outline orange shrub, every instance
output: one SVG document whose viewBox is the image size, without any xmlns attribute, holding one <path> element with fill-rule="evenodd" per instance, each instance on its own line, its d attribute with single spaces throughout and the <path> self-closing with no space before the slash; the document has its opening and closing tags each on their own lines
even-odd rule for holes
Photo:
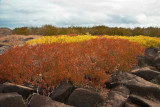
<svg viewBox="0 0 160 107">
<path fill-rule="evenodd" d="M 90 39 L 92 40 L 76 43 L 58 43 L 46 44 L 31 46 L 26 45 L 24 46 L 12 48 L 4 54 L 0 56 L 0 82 L 10 81 L 16 83 L 21 84 L 33 82 L 31 83 L 37 83 L 37 80 L 42 85 L 48 87 L 55 86 L 65 81 L 70 81 L 77 85 L 86 85 L 99 87 L 100 86 L 104 87 L 104 83 L 110 76 L 105 72 L 113 73 L 116 69 L 123 71 L 129 71 L 132 66 L 137 63 L 136 59 L 137 55 L 143 54 L 145 48 L 135 43 L 132 43 L 127 40 L 119 39 L 110 39 L 102 38 L 100 39 Z M 39 75 L 43 76 L 41 79 Z"/>
</svg>

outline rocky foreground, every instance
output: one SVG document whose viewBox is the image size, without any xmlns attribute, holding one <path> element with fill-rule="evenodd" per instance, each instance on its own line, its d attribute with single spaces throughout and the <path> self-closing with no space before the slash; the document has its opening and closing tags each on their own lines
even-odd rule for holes
<svg viewBox="0 0 160 107">
<path fill-rule="evenodd" d="M 30 87 L 22 86 L 10 83 L 8 83 L 0 84 L 0 107 L 55 107 L 159 107 L 160 103 L 160 49 L 158 48 L 150 48 L 145 50 L 145 56 L 140 56 L 137 58 L 138 62 L 138 65 L 131 70 L 132 71 L 126 72 L 118 71 L 111 75 L 111 76 L 110 80 L 106 82 L 106 90 L 110 89 L 106 98 L 103 98 L 100 93 L 90 89 L 80 88 L 76 87 L 69 83 L 64 83 L 58 86 L 50 95 L 51 96 L 45 96 L 38 94 L 36 90 Z"/>
</svg>

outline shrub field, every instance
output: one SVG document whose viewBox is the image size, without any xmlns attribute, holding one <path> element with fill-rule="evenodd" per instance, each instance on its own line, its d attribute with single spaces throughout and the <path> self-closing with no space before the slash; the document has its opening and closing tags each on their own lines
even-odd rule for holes
<svg viewBox="0 0 160 107">
<path fill-rule="evenodd" d="M 96 38 L 105 38 L 120 39 L 125 39 L 131 41 L 129 42 L 134 42 L 140 44 L 142 46 L 143 46 L 147 48 L 152 47 L 156 47 L 160 46 L 160 39 L 154 38 L 156 37 L 143 36 L 139 35 L 141 36 L 106 36 L 108 35 L 100 36 L 92 36 L 88 34 L 89 35 L 85 35 L 69 36 L 65 35 L 57 36 L 45 36 L 38 39 L 31 40 L 27 42 L 27 44 L 32 45 L 38 44 L 51 43 L 55 42 L 62 43 L 78 42 L 84 41 Z"/>
<path fill-rule="evenodd" d="M 40 87 L 43 87 L 46 91 L 53 86 L 57 86 L 62 82 L 69 81 L 78 86 L 84 86 L 84 87 L 88 86 L 101 88 L 104 87 L 104 83 L 109 77 L 109 75 L 117 70 L 127 72 L 133 66 L 137 63 L 136 57 L 139 55 L 143 55 L 145 47 L 140 45 L 135 42 L 131 42 L 126 39 L 112 38 L 89 36 L 77 36 L 71 37 L 67 36 L 51 37 L 43 37 L 39 39 L 35 40 L 28 41 L 26 45 L 22 46 L 19 46 L 12 48 L 8 51 L 0 56 L 0 83 L 8 81 L 19 84 L 31 83 Z M 30 45 L 33 44 L 35 45 Z"/>
</svg>

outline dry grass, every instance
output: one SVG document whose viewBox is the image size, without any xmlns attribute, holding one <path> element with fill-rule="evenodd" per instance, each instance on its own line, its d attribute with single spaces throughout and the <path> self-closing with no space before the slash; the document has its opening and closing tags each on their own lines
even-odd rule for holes
<svg viewBox="0 0 160 107">
<path fill-rule="evenodd" d="M 0 45 L 2 45 L 13 46 L 22 45 L 26 42 L 24 40 L 29 38 L 33 38 L 36 39 L 43 36 L 38 35 L 27 35 L 29 36 L 21 35 L 6 35 L 8 36 L 4 36 L 0 37 Z"/>
</svg>

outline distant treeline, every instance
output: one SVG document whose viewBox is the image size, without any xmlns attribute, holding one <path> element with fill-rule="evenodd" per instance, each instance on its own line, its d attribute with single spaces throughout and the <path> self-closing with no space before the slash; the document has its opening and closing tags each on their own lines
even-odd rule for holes
<svg viewBox="0 0 160 107">
<path fill-rule="evenodd" d="M 60 35 L 77 34 L 86 34 L 88 33 L 92 35 L 120 35 L 125 36 L 123 35 L 129 36 L 142 35 L 149 36 L 160 37 L 160 28 L 156 27 L 152 27 L 142 28 L 138 27 L 134 28 L 130 28 L 114 27 L 101 26 L 85 27 L 74 27 L 76 26 L 70 27 L 57 27 L 50 25 L 45 25 L 41 27 L 24 27 L 16 28 L 10 31 L 6 30 L 10 33 L 9 34 L 27 35 L 42 35 L 47 36 L 56 35 Z M 5 28 L 0 28 L 0 33 L 2 32 L 4 33 L 1 29 L 5 30 L 3 29 Z M 5 34 L 7 34 L 6 31 Z M 7 27 L 6 29 L 8 29 Z"/>
</svg>

